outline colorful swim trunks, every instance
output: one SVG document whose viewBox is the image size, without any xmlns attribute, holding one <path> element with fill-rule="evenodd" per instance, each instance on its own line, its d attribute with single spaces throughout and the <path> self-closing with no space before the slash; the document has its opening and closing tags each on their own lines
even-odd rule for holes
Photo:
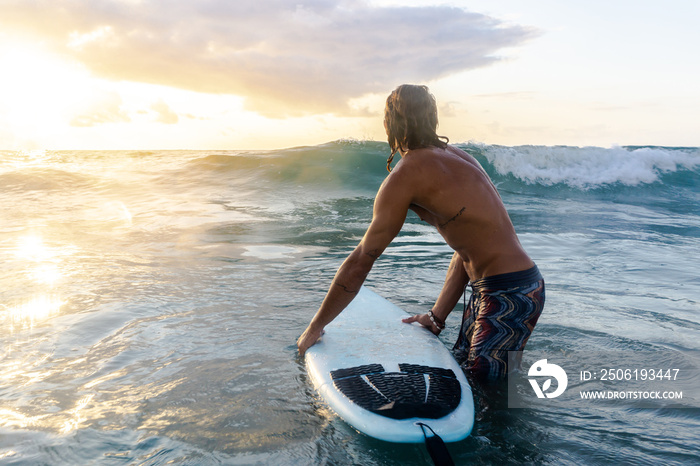
<svg viewBox="0 0 700 466">
<path fill-rule="evenodd" d="M 504 378 L 507 374 L 508 351 L 522 351 L 535 326 L 544 306 L 545 298 L 545 283 L 536 265 L 527 270 L 488 277 L 469 284 L 472 288 L 472 294 L 465 308 L 459 337 L 454 347 L 457 358 L 468 372 L 477 378 L 491 381 Z"/>
</svg>

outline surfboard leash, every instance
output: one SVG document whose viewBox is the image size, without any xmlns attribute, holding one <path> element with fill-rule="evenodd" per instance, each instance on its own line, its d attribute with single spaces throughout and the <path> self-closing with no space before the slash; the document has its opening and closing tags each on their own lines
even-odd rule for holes
<svg viewBox="0 0 700 466">
<path fill-rule="evenodd" d="M 416 424 L 421 427 L 425 440 L 426 447 L 431 458 L 436 466 L 454 466 L 454 463 L 444 442 L 433 430 L 430 426 L 421 422 L 417 422 Z M 429 429 L 432 434 L 429 438 L 427 434 L 425 428 Z"/>
</svg>

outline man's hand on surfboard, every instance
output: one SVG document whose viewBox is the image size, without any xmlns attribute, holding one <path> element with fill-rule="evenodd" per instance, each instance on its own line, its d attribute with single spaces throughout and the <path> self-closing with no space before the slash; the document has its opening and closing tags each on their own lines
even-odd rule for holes
<svg viewBox="0 0 700 466">
<path fill-rule="evenodd" d="M 402 322 L 410 324 L 411 323 L 416 322 L 431 331 L 435 336 L 440 335 L 441 329 L 437 328 L 435 324 L 431 321 L 428 314 L 421 314 L 402 319 Z"/>
<path fill-rule="evenodd" d="M 300 356 L 304 356 L 307 349 L 315 344 L 323 334 L 325 332 L 322 330 L 316 330 L 309 326 L 304 332 L 297 340 L 297 344 L 299 351 Z"/>
</svg>

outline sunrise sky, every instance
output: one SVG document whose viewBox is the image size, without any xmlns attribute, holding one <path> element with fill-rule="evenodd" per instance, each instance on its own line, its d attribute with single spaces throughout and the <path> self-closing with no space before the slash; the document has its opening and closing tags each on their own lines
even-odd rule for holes
<svg viewBox="0 0 700 466">
<path fill-rule="evenodd" d="M 700 62 L 698 58 L 700 1 L 590 0 L 583 2 L 555 0 L 394 1 L 332 0 L 293 1 L 283 0 L 50 0 L 24 1 L 0 0 L 0 149 L 266 149 L 317 144 L 343 138 L 384 140 L 382 117 L 384 99 L 393 88 L 404 82 L 429 84 L 440 105 L 440 132 L 455 142 L 477 141 L 489 144 L 638 145 L 700 146 Z"/>
</svg>

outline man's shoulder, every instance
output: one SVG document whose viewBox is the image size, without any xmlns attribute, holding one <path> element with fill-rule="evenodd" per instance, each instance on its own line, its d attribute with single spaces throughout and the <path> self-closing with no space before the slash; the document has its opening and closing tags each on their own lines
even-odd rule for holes
<svg viewBox="0 0 700 466">
<path fill-rule="evenodd" d="M 400 161 L 386 179 L 384 185 L 385 190 L 397 192 L 410 193 L 414 196 L 420 192 L 426 187 L 435 183 L 436 179 L 441 176 L 441 164 L 438 160 L 442 157 L 431 148 L 414 149 L 403 155 Z"/>
<path fill-rule="evenodd" d="M 432 146 L 428 147 L 409 150 L 406 154 L 405 153 L 402 157 L 403 166 L 407 168 L 416 168 L 431 164 L 442 157 L 444 157 L 448 152 L 444 149 L 437 147 Z"/>
<path fill-rule="evenodd" d="M 444 147 L 439 147 L 431 146 L 423 148 L 411 150 L 402 157 L 402 163 L 404 171 L 415 171 L 424 172 L 431 169 L 441 170 L 443 168 L 451 166 L 454 168 L 455 164 L 461 165 L 465 163 L 471 165 L 472 163 L 472 157 L 467 153 L 453 146 L 448 145 Z"/>
</svg>

